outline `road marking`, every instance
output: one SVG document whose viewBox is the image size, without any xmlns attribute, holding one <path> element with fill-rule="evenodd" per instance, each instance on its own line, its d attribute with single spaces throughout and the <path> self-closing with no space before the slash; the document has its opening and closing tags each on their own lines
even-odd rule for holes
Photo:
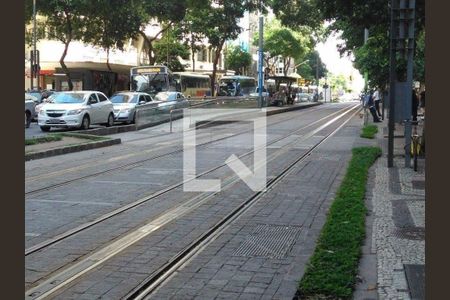
<svg viewBox="0 0 450 300">
<path fill-rule="evenodd" d="M 36 237 L 41 235 L 42 234 L 36 233 L 25 233 L 25 237 Z"/>
<path fill-rule="evenodd" d="M 53 203 L 61 203 L 74 204 L 93 205 L 98 205 L 113 206 L 116 204 L 112 203 L 101 202 L 83 201 L 76 201 L 58 200 L 38 199 L 28 199 L 25 201 L 30 202 L 34 202 Z"/>
<path fill-rule="evenodd" d="M 160 183 L 154 183 L 148 182 L 130 181 L 109 181 L 105 180 L 103 181 L 92 181 L 90 182 L 98 183 L 115 184 L 128 184 L 145 185 L 155 185 L 160 186 L 164 184 Z"/>
</svg>

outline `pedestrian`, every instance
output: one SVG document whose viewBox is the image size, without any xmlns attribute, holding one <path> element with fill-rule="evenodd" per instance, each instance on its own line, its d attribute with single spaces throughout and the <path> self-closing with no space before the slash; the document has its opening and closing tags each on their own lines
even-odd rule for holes
<svg viewBox="0 0 450 300">
<path fill-rule="evenodd" d="M 371 114 L 373 118 L 373 122 L 376 123 L 381 122 L 381 121 L 376 111 L 374 101 L 372 94 L 372 93 L 369 92 L 366 96 L 365 103 L 366 107 L 368 107 Z"/>
<path fill-rule="evenodd" d="M 418 111 L 419 99 L 418 99 L 416 91 L 413 88 L 412 90 L 412 121 L 413 123 L 417 123 L 417 115 Z"/>
<path fill-rule="evenodd" d="M 424 117 L 425 113 L 425 90 L 423 90 L 420 95 L 420 107 L 422 111 L 422 114 Z"/>
<path fill-rule="evenodd" d="M 380 105 L 381 99 L 380 94 L 378 90 L 377 88 L 373 94 L 373 97 L 375 109 L 378 116 L 382 121 L 382 115 L 380 109 Z"/>
</svg>

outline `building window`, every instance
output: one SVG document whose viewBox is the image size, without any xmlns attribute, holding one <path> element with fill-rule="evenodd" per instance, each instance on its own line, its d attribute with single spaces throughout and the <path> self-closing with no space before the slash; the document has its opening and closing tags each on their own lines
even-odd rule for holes
<svg viewBox="0 0 450 300">
<path fill-rule="evenodd" d="M 206 48 L 202 48 L 202 49 L 198 51 L 197 56 L 197 61 L 207 61 L 207 52 Z"/>
</svg>

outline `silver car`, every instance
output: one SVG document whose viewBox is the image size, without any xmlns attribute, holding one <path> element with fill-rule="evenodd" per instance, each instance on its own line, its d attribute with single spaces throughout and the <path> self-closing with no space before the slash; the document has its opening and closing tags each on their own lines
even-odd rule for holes
<svg viewBox="0 0 450 300">
<path fill-rule="evenodd" d="M 37 98 L 29 94 L 25 93 L 25 127 L 28 128 L 30 127 L 31 122 L 35 117 L 36 111 L 35 113 L 35 108 L 37 100 Z"/>
<path fill-rule="evenodd" d="M 38 117 L 38 123 L 42 131 L 49 131 L 51 127 L 68 128 L 75 128 L 88 129 L 91 124 L 103 124 L 111 127 L 114 123 L 114 117 L 113 106 L 111 102 L 103 93 L 96 91 L 71 91 L 69 92 L 59 92 L 52 98 L 50 103 L 47 103 L 40 109 Z"/>
<path fill-rule="evenodd" d="M 110 99 L 113 104 L 114 110 L 114 118 L 115 122 L 124 122 L 128 124 L 135 123 L 136 119 L 136 112 L 139 107 L 145 107 L 149 104 L 153 102 L 152 98 L 149 94 L 140 92 L 130 92 L 126 91 L 124 92 L 119 92 L 113 95 Z"/>
<path fill-rule="evenodd" d="M 158 107 L 161 110 L 165 111 L 176 110 L 189 107 L 189 102 L 188 100 L 182 93 L 169 91 L 170 92 L 159 92 L 159 93 L 155 95 L 154 100 L 158 102 L 159 102 Z"/>
</svg>

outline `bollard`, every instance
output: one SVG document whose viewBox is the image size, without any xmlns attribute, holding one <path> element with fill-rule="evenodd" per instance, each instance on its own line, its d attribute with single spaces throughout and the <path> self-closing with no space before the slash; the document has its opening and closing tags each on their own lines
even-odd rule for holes
<svg viewBox="0 0 450 300">
<path fill-rule="evenodd" d="M 170 117 L 170 133 L 172 133 L 172 116 L 173 110 L 171 109 L 169 113 Z"/>
</svg>

